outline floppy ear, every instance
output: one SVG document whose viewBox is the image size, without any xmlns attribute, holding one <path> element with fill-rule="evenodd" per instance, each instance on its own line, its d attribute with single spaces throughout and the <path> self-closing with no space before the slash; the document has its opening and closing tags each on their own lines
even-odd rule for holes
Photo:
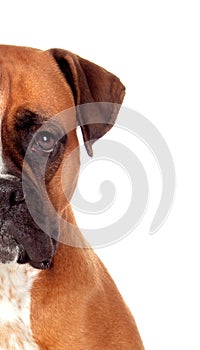
<svg viewBox="0 0 200 350">
<path fill-rule="evenodd" d="M 113 125 L 115 121 L 125 94 L 125 88 L 118 78 L 101 67 L 74 54 L 68 51 L 60 49 L 52 49 L 48 51 L 53 56 L 71 88 L 74 96 L 75 104 L 76 106 L 83 105 L 79 108 L 77 108 L 77 115 L 78 123 L 81 127 L 83 137 L 88 154 L 91 156 L 93 155 L 92 148 L 92 144 L 106 133 Z M 89 103 L 93 103 L 96 102 L 110 102 L 106 104 L 96 104 L 88 105 Z"/>
</svg>

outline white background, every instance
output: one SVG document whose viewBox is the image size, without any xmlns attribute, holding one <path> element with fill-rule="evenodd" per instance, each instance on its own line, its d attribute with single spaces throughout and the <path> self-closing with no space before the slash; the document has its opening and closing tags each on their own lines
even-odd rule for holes
<svg viewBox="0 0 200 350">
<path fill-rule="evenodd" d="M 194 0 L 186 1 L 171 0 L 165 1 L 87 1 L 6 1 L 0 3 L 0 41 L 4 44 L 26 45 L 44 49 L 55 47 L 65 48 L 99 64 L 119 76 L 128 90 L 123 104 L 141 113 L 159 129 L 169 146 L 175 163 L 177 180 L 176 196 L 170 215 L 165 223 L 154 236 L 148 235 L 148 231 L 158 204 L 161 187 L 161 182 L 157 166 L 148 149 L 143 149 L 140 141 L 136 142 L 135 152 L 143 157 L 150 185 L 150 198 L 147 212 L 137 229 L 125 239 L 116 244 L 97 251 L 115 280 L 124 298 L 135 316 L 146 350 L 200 350 L 199 330 L 200 326 L 200 252 L 199 228 L 200 206 L 200 175 L 199 160 L 200 140 L 199 133 L 200 105 L 199 101 L 200 87 L 200 15 L 199 2 Z"/>
</svg>

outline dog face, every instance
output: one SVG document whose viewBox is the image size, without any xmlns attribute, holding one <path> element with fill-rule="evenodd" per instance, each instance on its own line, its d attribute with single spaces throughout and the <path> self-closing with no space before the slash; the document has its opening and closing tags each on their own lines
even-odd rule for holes
<svg viewBox="0 0 200 350">
<path fill-rule="evenodd" d="M 45 200 L 45 192 L 42 186 L 43 169 L 41 165 L 45 163 L 45 186 L 49 197 L 58 214 L 62 216 L 65 209 L 68 205 L 76 185 L 79 169 L 79 151 L 76 130 L 78 124 L 81 128 L 88 155 L 92 156 L 92 143 L 106 133 L 111 127 L 117 115 L 118 110 L 110 108 L 105 114 L 97 107 L 94 113 L 98 117 L 93 121 L 94 116 L 89 113 L 87 107 L 78 113 L 73 106 L 95 102 L 109 102 L 121 104 L 124 94 L 124 87 L 117 77 L 102 68 L 67 51 L 55 49 L 44 52 L 36 49 L 8 46 L 0 46 L 0 116 L 1 120 L 0 195 L 0 263 L 15 261 L 19 263 L 30 263 L 33 267 L 44 269 L 49 267 L 56 250 L 56 244 L 59 233 L 59 224 Z M 38 219 L 45 225 L 45 231 L 40 228 L 33 219 L 28 208 L 24 192 L 25 188 L 31 200 Z M 58 119 L 55 117 L 60 113 L 70 109 L 71 113 Z M 61 184 L 61 175 L 64 163 L 65 182 Z M 23 187 L 22 184 L 22 168 L 23 170 Z"/>
</svg>

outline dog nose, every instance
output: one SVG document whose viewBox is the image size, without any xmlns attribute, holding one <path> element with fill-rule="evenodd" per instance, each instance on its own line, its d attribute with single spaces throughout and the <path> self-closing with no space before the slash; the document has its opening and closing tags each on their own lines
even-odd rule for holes
<svg viewBox="0 0 200 350">
<path fill-rule="evenodd" d="M 21 182 L 18 178 L 12 177 L 10 179 L 4 178 L 0 178 L 0 203 L 2 203 L 4 207 L 10 207 L 20 203 L 24 201 L 24 196 L 22 188 Z"/>
</svg>

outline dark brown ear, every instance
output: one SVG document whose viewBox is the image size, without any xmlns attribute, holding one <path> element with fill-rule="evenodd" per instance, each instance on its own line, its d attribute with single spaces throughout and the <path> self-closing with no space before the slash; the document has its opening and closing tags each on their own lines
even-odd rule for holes
<svg viewBox="0 0 200 350">
<path fill-rule="evenodd" d="M 48 51 L 53 56 L 71 88 L 74 96 L 75 104 L 77 106 L 81 105 L 77 112 L 78 123 L 81 127 L 86 148 L 89 155 L 93 156 L 92 148 L 92 144 L 106 133 L 113 125 L 115 121 L 125 94 L 125 88 L 118 78 L 101 67 L 74 54 L 68 51 L 60 49 L 52 49 Z M 94 102 L 108 102 L 106 103 L 98 103 L 94 104 Z"/>
</svg>

